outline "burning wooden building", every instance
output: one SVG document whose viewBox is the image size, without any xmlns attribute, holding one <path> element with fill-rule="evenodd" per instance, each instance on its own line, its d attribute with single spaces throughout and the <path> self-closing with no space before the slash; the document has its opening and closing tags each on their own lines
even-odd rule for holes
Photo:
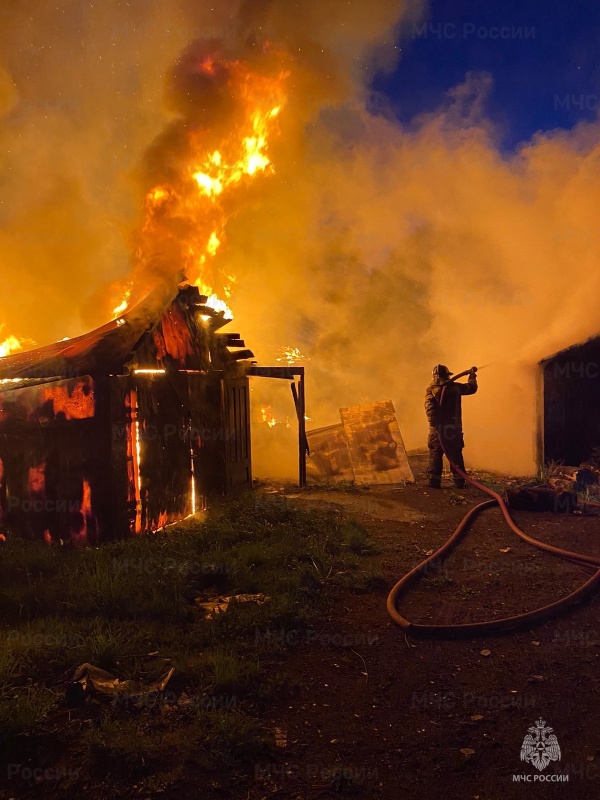
<svg viewBox="0 0 600 800">
<path fill-rule="evenodd" d="M 213 497 L 234 493 L 252 484 L 250 426 L 249 373 L 286 379 L 304 371 L 253 367 L 252 355 L 238 334 L 220 332 L 229 320 L 208 306 L 196 287 L 186 286 L 167 297 L 159 290 L 116 320 L 83 336 L 0 359 L 0 529 L 43 540 L 94 544 L 157 529 L 195 513 Z"/>
</svg>

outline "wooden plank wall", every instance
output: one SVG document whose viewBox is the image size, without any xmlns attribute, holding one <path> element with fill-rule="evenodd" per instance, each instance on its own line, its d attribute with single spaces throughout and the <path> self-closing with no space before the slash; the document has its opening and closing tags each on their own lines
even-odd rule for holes
<svg viewBox="0 0 600 800">
<path fill-rule="evenodd" d="M 226 472 L 226 485 L 225 490 L 227 494 L 232 494 L 252 486 L 250 413 L 249 382 L 248 378 L 236 377 L 238 378 L 224 378 L 222 382 L 222 396 L 224 437 Z"/>
<path fill-rule="evenodd" d="M 24 536 L 49 541 L 70 541 L 77 545 L 98 543 L 103 532 L 110 528 L 110 517 L 101 501 L 106 495 L 110 448 L 106 446 L 107 433 L 105 417 L 96 413 L 100 389 L 91 378 L 85 377 L 18 389 L 0 394 L 0 457 L 2 464 L 2 523 L 10 530 L 17 530 Z"/>
<path fill-rule="evenodd" d="M 203 375 L 197 374 L 189 374 L 189 390 L 194 466 L 197 490 L 200 505 L 206 505 L 209 498 L 223 496 L 226 490 L 226 479 L 225 430 L 223 425 L 222 412 L 221 375 L 217 373 Z"/>
<path fill-rule="evenodd" d="M 218 372 L 205 374 L 180 372 L 171 374 L 138 374 L 94 379 L 87 377 L 33 386 L 0 393 L 0 529 L 14 530 L 32 538 L 92 545 L 159 528 L 192 514 L 192 462 L 195 466 L 196 508 L 202 508 L 208 500 L 252 485 L 251 463 L 249 389 L 247 378 L 225 378 Z M 139 424 L 139 476 L 137 468 L 136 420 Z"/>
<path fill-rule="evenodd" d="M 189 415 L 173 386 L 164 375 L 138 375 L 135 379 L 140 427 L 142 524 L 142 530 L 153 530 L 165 524 L 179 520 L 191 513 L 191 449 Z"/>
</svg>

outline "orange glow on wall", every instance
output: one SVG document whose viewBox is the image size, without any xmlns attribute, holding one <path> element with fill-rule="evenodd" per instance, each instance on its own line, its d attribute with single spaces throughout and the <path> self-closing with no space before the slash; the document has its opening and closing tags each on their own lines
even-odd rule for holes
<svg viewBox="0 0 600 800">
<path fill-rule="evenodd" d="M 92 378 L 81 378 L 71 390 L 67 385 L 49 386 L 42 388 L 42 402 L 52 401 L 54 416 L 64 415 L 67 420 L 92 418 L 95 413 L 95 401 Z"/>
<path fill-rule="evenodd" d="M 135 519 L 132 531 L 137 534 L 142 532 L 141 474 L 141 443 L 139 413 L 137 402 L 137 391 L 132 389 L 126 399 L 126 404 L 130 410 L 131 421 L 127 431 L 127 460 L 128 482 L 128 499 L 130 503 L 135 504 Z"/>
<path fill-rule="evenodd" d="M 76 546 L 83 546 L 88 543 L 89 533 L 94 521 L 94 516 L 92 510 L 92 505 L 91 486 L 88 480 L 84 479 L 82 485 L 82 498 L 80 506 L 81 525 L 77 530 L 73 529 L 71 532 L 71 537 L 72 543 Z"/>
<path fill-rule="evenodd" d="M 29 468 L 28 485 L 30 493 L 35 494 L 41 494 L 45 492 L 45 474 L 46 464 L 43 462 L 38 465 Z"/>
</svg>

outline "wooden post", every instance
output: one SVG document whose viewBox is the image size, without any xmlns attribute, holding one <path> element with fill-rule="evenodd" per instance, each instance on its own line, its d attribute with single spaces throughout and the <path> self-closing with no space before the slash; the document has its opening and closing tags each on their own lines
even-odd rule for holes
<svg viewBox="0 0 600 800">
<path fill-rule="evenodd" d="M 305 487 L 307 482 L 306 477 L 306 456 L 308 449 L 306 430 L 305 396 L 304 368 L 299 377 L 299 406 L 298 410 L 299 428 L 299 483 L 300 487 Z"/>
<path fill-rule="evenodd" d="M 541 361 L 537 366 L 535 384 L 535 413 L 536 417 L 535 450 L 535 455 L 536 465 L 539 475 L 546 461 L 545 454 L 545 395 L 546 391 L 545 380 L 545 365 Z"/>
<path fill-rule="evenodd" d="M 304 367 L 265 367 L 253 366 L 248 369 L 247 374 L 252 376 L 276 378 L 294 381 L 290 384 L 294 401 L 299 429 L 299 484 L 301 488 L 307 485 L 306 455 L 310 453 L 306 431 L 305 371 Z M 296 378 L 300 378 L 297 386 Z"/>
</svg>

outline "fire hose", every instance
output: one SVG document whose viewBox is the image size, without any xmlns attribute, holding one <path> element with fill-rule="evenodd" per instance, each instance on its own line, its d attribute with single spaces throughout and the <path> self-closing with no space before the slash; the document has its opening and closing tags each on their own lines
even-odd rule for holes
<svg viewBox="0 0 600 800">
<path fill-rule="evenodd" d="M 562 549 L 546 543 L 528 535 L 516 525 L 510 514 L 507 504 L 500 494 L 471 477 L 448 457 L 439 427 L 438 436 L 443 451 L 455 472 L 472 485 L 492 498 L 477 505 L 470 509 L 444 544 L 434 553 L 411 570 L 395 584 L 387 598 L 387 611 L 393 622 L 406 632 L 416 637 L 443 638 L 485 635 L 510 631 L 538 623 L 560 613 L 581 600 L 600 585 L 600 558 Z M 479 622 L 459 624 L 423 624 L 410 622 L 397 609 L 398 602 L 421 576 L 426 573 L 432 563 L 438 565 L 456 546 L 468 531 L 471 525 L 481 512 L 498 505 L 509 528 L 522 540 L 535 547 L 565 560 L 581 565 L 596 567 L 596 571 L 584 584 L 568 595 L 559 600 L 531 611 L 507 617 Z M 468 370 L 453 377 L 453 381 L 472 371 Z M 442 404 L 446 386 L 442 387 L 439 403 Z M 600 506 L 590 501 L 589 505 Z"/>
</svg>

